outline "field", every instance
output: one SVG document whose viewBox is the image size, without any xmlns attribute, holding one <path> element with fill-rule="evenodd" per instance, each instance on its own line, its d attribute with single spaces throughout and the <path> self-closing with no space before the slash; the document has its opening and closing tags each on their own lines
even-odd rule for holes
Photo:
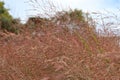
<svg viewBox="0 0 120 80">
<path fill-rule="evenodd" d="M 3 80 L 120 80 L 120 51 L 118 42 L 119 38 L 118 36 L 102 36 L 95 32 L 93 28 L 89 27 L 90 26 L 86 23 L 80 23 L 76 25 L 80 28 L 71 30 L 67 27 L 62 26 L 59 24 L 54 23 L 49 21 L 44 22 L 46 23 L 39 23 L 41 22 L 36 23 L 35 27 L 31 27 L 32 25 L 30 24 L 26 25 L 22 25 L 21 32 L 17 35 L 13 33 L 7 32 L 2 32 L 1 30 L 0 37 L 0 79 Z"/>
<path fill-rule="evenodd" d="M 86 13 L 76 9 L 74 10 L 70 9 L 69 11 L 57 11 L 58 7 L 57 7 L 52 3 L 48 1 L 47 3 L 42 0 L 40 1 L 43 3 L 38 3 L 38 0 L 29 0 L 29 1 L 25 3 L 30 3 L 32 7 L 33 5 L 33 10 L 39 9 L 43 10 L 44 15 L 43 13 L 42 15 L 29 17 L 28 21 L 24 24 L 20 22 L 20 19 L 15 19 L 10 15 L 8 11 L 9 9 L 4 8 L 4 2 L 0 1 L 0 80 L 120 80 L 120 38 L 119 29 L 116 30 L 118 31 L 113 31 L 113 27 L 115 28 L 119 28 L 120 23 L 119 22 L 119 17 L 118 17 L 112 13 L 112 17 L 108 11 L 106 15 L 100 14 L 94 12 L 95 16 L 93 17 L 91 13 L 86 12 Z M 99 27 L 100 29 L 97 28 Z"/>
</svg>

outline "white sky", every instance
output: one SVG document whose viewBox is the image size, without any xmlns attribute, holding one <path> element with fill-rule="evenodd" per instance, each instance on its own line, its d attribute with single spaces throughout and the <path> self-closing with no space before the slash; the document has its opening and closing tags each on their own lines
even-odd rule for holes
<svg viewBox="0 0 120 80">
<path fill-rule="evenodd" d="M 106 9 L 106 10 L 110 10 L 114 11 L 118 8 L 120 8 L 120 0 L 50 0 L 53 1 L 55 4 L 56 2 L 59 6 L 62 5 L 62 8 L 66 8 L 71 7 L 69 8 L 75 9 L 73 8 L 82 9 L 84 11 L 100 11 Z M 32 15 L 36 13 L 34 12 L 30 12 L 26 10 L 31 9 L 31 6 L 27 3 L 25 2 L 27 1 L 31 1 L 29 0 L 1 0 L 5 2 L 5 7 L 9 8 L 10 10 L 11 15 L 15 17 L 15 18 L 18 17 L 22 19 L 22 20 L 26 20 L 28 16 L 28 15 Z"/>
</svg>

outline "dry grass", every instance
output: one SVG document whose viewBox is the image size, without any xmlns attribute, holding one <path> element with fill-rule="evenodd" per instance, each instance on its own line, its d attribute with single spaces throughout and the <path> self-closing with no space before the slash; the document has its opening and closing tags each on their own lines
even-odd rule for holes
<svg viewBox="0 0 120 80">
<path fill-rule="evenodd" d="M 67 27 L 60 27 L 55 25 L 51 23 L 46 26 L 42 27 L 40 25 L 34 29 L 27 29 L 29 28 L 24 29 L 22 33 L 19 35 L 12 35 L 9 37 L 2 38 L 0 41 L 0 79 L 5 80 L 57 80 L 119 80 L 120 78 L 120 54 L 118 45 L 114 44 L 116 43 L 116 37 L 99 37 L 94 33 L 92 32 L 91 28 L 89 28 L 87 24 L 82 24 L 83 28 L 81 33 L 81 30 L 75 30 L 71 35 L 71 33 Z"/>
<path fill-rule="evenodd" d="M 89 22 L 79 22 L 79 20 L 72 20 L 69 22 L 66 20 L 62 25 L 52 21 L 47 21 L 42 23 L 37 20 L 36 24 L 32 24 L 22 25 L 21 29 L 21 33 L 17 35 L 10 33 L 0 33 L 0 79 L 3 80 L 120 80 L 120 56 L 119 37 L 114 35 L 114 36 L 110 34 L 107 36 L 102 36 L 98 34 L 94 28 L 95 27 L 93 23 L 89 24 L 87 23 Z M 73 26 L 77 26 L 77 28 L 73 29 L 72 29 L 68 27 L 72 25 Z M 62 22 L 63 20 L 59 18 L 58 22 L 61 21 Z M 68 14 L 66 18 L 67 19 L 70 17 Z M 107 35 L 109 33 L 107 32 L 106 32 Z"/>
</svg>

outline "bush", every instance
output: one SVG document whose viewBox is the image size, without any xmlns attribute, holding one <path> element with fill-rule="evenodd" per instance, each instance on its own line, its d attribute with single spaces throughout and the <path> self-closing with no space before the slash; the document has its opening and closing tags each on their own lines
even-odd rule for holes
<svg viewBox="0 0 120 80">
<path fill-rule="evenodd" d="M 63 11 L 57 12 L 54 17 L 51 18 L 54 19 L 57 21 L 66 22 L 71 21 L 69 22 L 73 21 L 71 22 L 77 22 L 75 21 L 80 22 L 85 22 L 84 12 L 83 14 L 82 10 L 80 10 L 74 9 L 76 10 Z"/>
<path fill-rule="evenodd" d="M 13 18 L 12 17 L 9 13 L 8 10 L 10 9 L 6 9 L 4 6 L 4 2 L 1 2 L 0 0 L 0 19 L 1 25 L 1 29 L 6 30 L 10 32 L 17 33 L 17 28 L 14 28 L 12 22 L 13 22 Z"/>
</svg>

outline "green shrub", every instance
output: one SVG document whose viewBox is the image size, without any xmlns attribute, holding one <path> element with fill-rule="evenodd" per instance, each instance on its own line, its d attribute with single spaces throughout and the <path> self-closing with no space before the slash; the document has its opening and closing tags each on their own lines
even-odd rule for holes
<svg viewBox="0 0 120 80">
<path fill-rule="evenodd" d="M 85 14 L 81 11 L 83 10 L 79 10 L 75 9 L 76 10 L 70 10 L 68 13 L 70 17 L 72 20 L 85 21 L 83 14 Z"/>
<path fill-rule="evenodd" d="M 12 25 L 13 19 L 11 15 L 10 15 L 8 11 L 10 11 L 4 7 L 4 2 L 0 1 L 0 17 L 1 29 L 6 30 L 10 32 L 16 33 L 17 35 L 18 29 L 14 27 L 13 28 L 13 23 Z"/>
</svg>

